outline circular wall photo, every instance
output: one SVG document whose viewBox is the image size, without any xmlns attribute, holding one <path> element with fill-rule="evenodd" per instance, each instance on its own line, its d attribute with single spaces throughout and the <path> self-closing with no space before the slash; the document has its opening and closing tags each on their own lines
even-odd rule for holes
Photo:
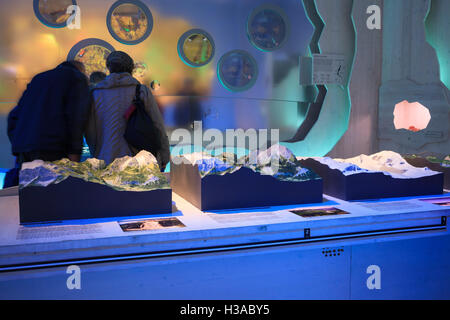
<svg viewBox="0 0 450 320">
<path fill-rule="evenodd" d="M 145 40 L 151 34 L 153 27 L 153 17 L 150 10 L 143 2 L 136 0 L 119 0 L 112 5 L 107 15 L 107 27 L 113 38 L 124 44 L 133 45 L 137 44 Z"/>
<path fill-rule="evenodd" d="M 153 80 L 150 84 L 151 89 L 155 91 L 158 91 L 161 87 L 161 83 L 157 80 Z"/>
<path fill-rule="evenodd" d="M 210 63 L 214 56 L 215 50 L 215 45 L 213 39 L 211 35 L 205 31 L 200 29 L 192 29 L 183 34 L 180 38 L 178 42 L 178 52 L 182 60 L 188 65 L 192 67 L 200 67 Z"/>
<path fill-rule="evenodd" d="M 139 78 L 145 78 L 148 72 L 148 67 L 146 63 L 141 61 L 137 61 L 139 62 L 135 62 L 135 67 L 133 71 L 133 76 Z"/>
<path fill-rule="evenodd" d="M 77 5 L 77 2 L 74 0 L 33 0 L 33 6 L 36 17 L 45 25 L 49 27 L 57 28 L 61 28 L 66 27 L 67 21 L 74 12 L 68 12 L 68 8 L 73 5 Z"/>
<path fill-rule="evenodd" d="M 67 60 L 76 60 L 81 62 L 85 64 L 86 72 L 87 76 L 94 72 L 99 71 L 109 74 L 109 72 L 106 66 L 106 60 L 111 52 L 115 51 L 114 47 L 108 43 L 100 39 L 91 38 L 83 40 L 76 44 L 70 51 L 68 55 Z"/>
<path fill-rule="evenodd" d="M 248 52 L 241 50 L 234 50 L 225 54 L 220 60 L 218 64 L 218 76 L 221 83 L 224 87 L 231 91 L 244 91 L 250 89 L 255 83 L 258 76 L 258 67 L 256 61 Z"/>
<path fill-rule="evenodd" d="M 247 23 L 247 33 L 250 41 L 257 49 L 264 51 L 273 51 L 282 47 L 288 37 L 289 31 L 289 21 L 284 11 L 278 7 L 270 5 L 266 5 L 255 9 L 250 16 Z"/>
</svg>

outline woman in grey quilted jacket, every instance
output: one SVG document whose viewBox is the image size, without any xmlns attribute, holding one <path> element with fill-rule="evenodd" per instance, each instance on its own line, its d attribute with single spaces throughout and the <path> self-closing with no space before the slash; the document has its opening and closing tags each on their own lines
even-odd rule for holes
<svg viewBox="0 0 450 320">
<path fill-rule="evenodd" d="M 86 139 L 93 157 L 104 160 L 108 164 L 114 161 L 114 159 L 126 156 L 134 156 L 139 150 L 134 150 L 125 140 L 124 135 L 127 123 L 124 114 L 131 105 L 136 92 L 136 86 L 140 83 L 132 75 L 134 64 L 133 60 L 127 53 L 116 51 L 111 53 L 107 59 L 107 66 L 110 72 L 106 79 L 100 82 L 93 88 L 92 95 L 92 105 L 86 131 Z M 163 137 L 161 143 L 162 147 L 159 153 L 154 155 L 163 170 L 170 160 L 170 154 L 169 143 L 161 114 L 154 98 L 151 92 L 147 86 L 141 85 L 141 99 L 145 104 L 145 110 L 153 120 L 157 129 L 161 131 L 161 137 Z"/>
</svg>

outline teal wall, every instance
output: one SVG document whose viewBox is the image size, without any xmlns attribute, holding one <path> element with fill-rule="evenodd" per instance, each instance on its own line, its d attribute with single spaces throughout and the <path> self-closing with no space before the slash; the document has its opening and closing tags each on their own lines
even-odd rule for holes
<svg viewBox="0 0 450 320">
<path fill-rule="evenodd" d="M 441 81 L 445 84 L 448 89 L 450 89 L 450 37 L 448 33 L 450 29 L 450 21 L 449 17 L 450 11 L 450 1 L 446 0 L 431 0 L 429 12 L 425 21 L 426 29 L 426 37 L 428 41 L 436 51 L 436 52 L 440 67 L 440 75 Z"/>
</svg>

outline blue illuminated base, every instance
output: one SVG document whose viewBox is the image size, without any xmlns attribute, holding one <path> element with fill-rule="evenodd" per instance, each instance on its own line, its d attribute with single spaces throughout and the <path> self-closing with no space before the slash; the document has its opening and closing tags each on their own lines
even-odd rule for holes
<svg viewBox="0 0 450 320">
<path fill-rule="evenodd" d="M 261 175 L 248 168 L 242 168 L 234 173 L 223 175 L 208 175 L 202 179 L 199 173 L 198 165 L 184 164 L 176 165 L 171 163 L 171 186 L 173 191 L 191 203 L 202 211 L 209 210 L 222 210 L 229 209 L 288 205 L 310 203 L 318 203 L 322 202 L 323 196 L 323 185 L 321 179 L 298 182 L 293 182 L 281 181 L 271 176 L 265 175 Z"/>
<path fill-rule="evenodd" d="M 361 173 L 345 176 L 340 170 L 331 168 L 313 159 L 299 160 L 303 166 L 312 170 L 322 177 L 324 185 L 324 193 L 347 201 L 356 200 L 375 199 L 395 197 L 402 197 L 432 195 L 442 194 L 444 177 L 443 173 L 425 177 L 412 179 L 396 179 L 382 173 Z"/>
<path fill-rule="evenodd" d="M 70 220 L 118 217 L 168 213 L 172 212 L 172 189 L 161 189 L 144 192 L 138 192 L 118 191 L 106 186 L 100 184 L 88 182 L 76 178 L 70 177 L 61 183 L 44 187 L 29 187 L 19 190 L 20 218 L 21 223 L 29 223 Z"/>
<path fill-rule="evenodd" d="M 6 177 L 7 170 L 1 169 L 0 170 L 0 190 L 3 189 L 4 185 L 5 175 Z"/>
</svg>

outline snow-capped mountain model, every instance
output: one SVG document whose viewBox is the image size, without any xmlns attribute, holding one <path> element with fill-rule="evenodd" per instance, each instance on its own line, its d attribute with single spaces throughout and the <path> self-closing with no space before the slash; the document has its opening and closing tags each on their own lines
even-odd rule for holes
<svg viewBox="0 0 450 320">
<path fill-rule="evenodd" d="M 450 168 L 450 155 L 448 156 L 447 156 L 442 160 L 441 165 L 441 166 L 446 168 Z"/>
<path fill-rule="evenodd" d="M 440 173 L 426 168 L 416 168 L 411 165 L 398 153 L 390 151 L 383 151 L 372 155 L 361 155 L 353 158 L 345 159 L 333 159 L 326 157 L 313 157 L 313 159 L 327 166 L 331 169 L 337 169 L 347 176 L 362 173 L 383 173 L 397 179 L 411 179 L 435 175 Z M 299 160 L 304 160 L 308 158 L 299 158 Z"/>
<path fill-rule="evenodd" d="M 323 179 L 312 170 L 302 167 L 291 151 L 282 146 L 276 145 L 266 150 L 254 151 L 245 156 L 238 158 L 236 154 L 228 152 L 212 156 L 205 153 L 194 153 L 172 158 L 171 167 L 171 185 L 173 192 L 187 200 L 202 211 L 257 207 L 288 205 L 311 203 L 321 203 L 323 199 Z"/>
<path fill-rule="evenodd" d="M 206 153 L 192 153 L 173 158 L 174 162 L 188 163 L 192 165 L 198 165 L 199 173 L 202 178 L 208 175 L 223 175 L 233 173 L 245 167 L 263 175 L 269 175 L 283 181 L 302 181 L 320 179 L 318 175 L 311 170 L 302 167 L 292 152 L 284 146 L 275 145 L 265 150 L 259 151 L 252 151 L 249 155 L 236 159 L 235 155 L 231 153 L 224 153 L 217 156 L 212 156 Z"/>
<path fill-rule="evenodd" d="M 302 165 L 315 171 L 323 178 L 324 184 L 324 193 L 331 196 L 346 200 L 381 199 L 382 198 L 416 196 L 442 194 L 444 177 L 442 173 L 431 170 L 426 167 L 421 168 L 413 167 L 400 154 L 390 151 L 384 151 L 371 155 L 362 155 L 348 159 L 314 158 L 298 158 Z"/>
<path fill-rule="evenodd" d="M 39 160 L 23 164 L 19 177 L 19 182 L 20 188 L 35 186 L 46 187 L 52 184 L 57 184 L 65 180 L 69 177 L 77 178 L 86 181 L 105 185 L 119 191 L 148 191 L 156 189 L 165 189 L 170 188 L 169 184 L 166 178 L 160 171 L 155 157 L 150 153 L 146 151 L 142 151 L 134 157 L 128 156 L 114 160 L 110 165 L 106 166 L 104 160 L 92 159 L 88 159 L 81 163 L 71 162 L 68 158 L 53 162 L 46 162 Z"/>
<path fill-rule="evenodd" d="M 417 168 L 423 168 L 427 167 L 433 171 L 442 172 L 444 175 L 444 189 L 450 190 L 450 156 L 442 154 L 430 152 L 425 152 L 418 154 L 407 154 L 403 156 L 406 161 L 411 165 Z"/>
</svg>

